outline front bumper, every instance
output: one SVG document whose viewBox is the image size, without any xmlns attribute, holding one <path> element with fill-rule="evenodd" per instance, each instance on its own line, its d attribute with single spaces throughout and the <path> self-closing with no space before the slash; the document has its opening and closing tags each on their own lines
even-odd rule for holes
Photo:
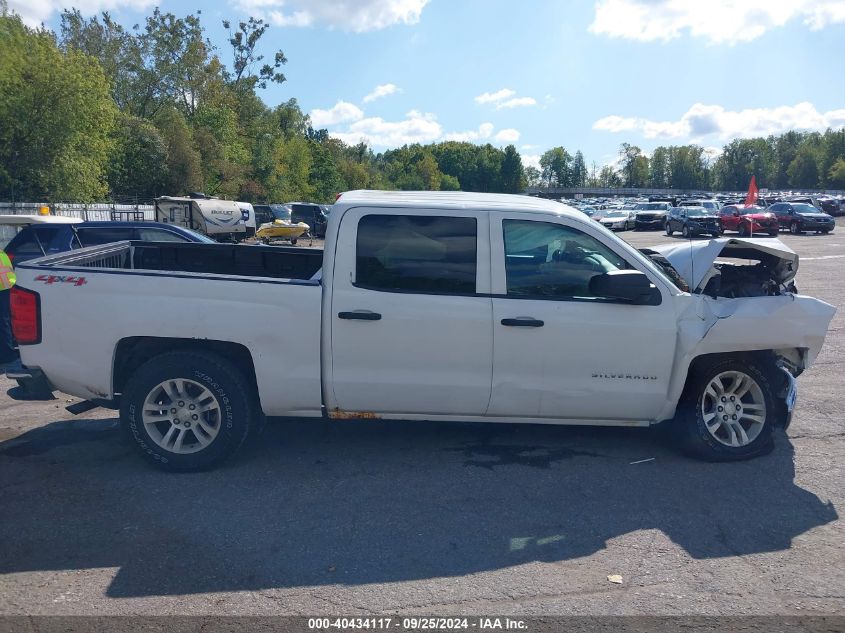
<svg viewBox="0 0 845 633">
<path fill-rule="evenodd" d="M 693 235 L 712 234 L 721 233 L 721 227 L 718 225 L 690 225 L 692 224 L 688 225 L 687 224 L 690 234 Z"/>
<path fill-rule="evenodd" d="M 805 222 L 801 225 L 801 229 L 807 231 L 814 230 L 812 231 L 825 230 L 832 231 L 835 227 L 835 222 Z"/>
<path fill-rule="evenodd" d="M 635 219 L 635 228 L 639 229 L 643 229 L 662 230 L 665 225 L 665 218 L 658 218 L 651 220 L 645 220 Z"/>
</svg>

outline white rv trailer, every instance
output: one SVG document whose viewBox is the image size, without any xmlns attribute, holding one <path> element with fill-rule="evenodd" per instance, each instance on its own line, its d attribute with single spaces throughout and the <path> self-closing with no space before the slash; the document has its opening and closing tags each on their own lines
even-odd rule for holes
<svg viewBox="0 0 845 633">
<path fill-rule="evenodd" d="M 246 237 L 253 237 L 255 234 L 257 226 L 254 208 L 251 203 L 238 201 L 236 203 L 241 210 L 243 220 L 246 226 Z"/>
<path fill-rule="evenodd" d="M 236 202 L 214 198 L 171 197 L 166 196 L 155 199 L 156 220 L 160 222 L 177 225 L 200 232 L 218 241 L 239 241 L 246 237 L 246 227 L 241 209 Z"/>
</svg>

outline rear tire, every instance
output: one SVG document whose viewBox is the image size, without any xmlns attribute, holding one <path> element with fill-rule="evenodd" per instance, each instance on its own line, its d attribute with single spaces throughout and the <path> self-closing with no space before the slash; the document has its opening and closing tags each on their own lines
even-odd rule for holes
<svg viewBox="0 0 845 633">
<path fill-rule="evenodd" d="M 754 359 L 721 359 L 699 367 L 689 378 L 673 425 L 676 438 L 684 451 L 707 461 L 737 461 L 750 459 L 770 452 L 774 445 L 772 433 L 783 410 L 783 402 L 776 398 L 773 385 L 763 368 Z"/>
<path fill-rule="evenodd" d="M 218 465 L 237 451 L 247 438 L 258 414 L 254 390 L 236 367 L 217 354 L 197 351 L 175 351 L 159 355 L 141 365 L 128 380 L 121 399 L 120 417 L 123 429 L 144 458 L 163 470 L 184 472 L 204 470 Z"/>
</svg>

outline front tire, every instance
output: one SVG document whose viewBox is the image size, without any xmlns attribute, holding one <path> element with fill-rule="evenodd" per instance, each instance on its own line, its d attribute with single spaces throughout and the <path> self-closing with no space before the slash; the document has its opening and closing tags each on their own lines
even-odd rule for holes
<svg viewBox="0 0 845 633">
<path fill-rule="evenodd" d="M 232 455 L 245 441 L 252 427 L 257 411 L 253 390 L 241 372 L 232 364 L 217 354 L 196 351 L 175 351 L 159 355 L 143 364 L 128 380 L 121 399 L 120 417 L 123 428 L 143 457 L 163 470 L 176 471 L 198 471 L 216 466 Z"/>
<path fill-rule="evenodd" d="M 684 225 L 681 232 L 683 237 L 687 239 L 691 238 L 690 237 L 690 231 L 687 225 Z"/>
<path fill-rule="evenodd" d="M 789 226 L 790 233 L 794 235 L 797 235 L 802 233 L 799 226 L 797 222 L 792 222 Z"/>
<path fill-rule="evenodd" d="M 667 236 L 672 236 L 674 231 L 673 230 L 670 223 L 668 221 L 665 226 L 665 231 Z"/>
<path fill-rule="evenodd" d="M 760 365 L 752 359 L 723 359 L 700 367 L 691 375 L 680 404 L 678 418 L 674 422 L 682 448 L 687 452 L 707 461 L 736 461 L 749 459 L 769 453 L 774 446 L 772 432 L 782 407 L 776 398 L 772 382 Z"/>
<path fill-rule="evenodd" d="M 742 223 L 739 227 L 738 232 L 739 236 L 744 238 L 749 236 L 749 229 L 747 225 L 743 224 Z"/>
</svg>

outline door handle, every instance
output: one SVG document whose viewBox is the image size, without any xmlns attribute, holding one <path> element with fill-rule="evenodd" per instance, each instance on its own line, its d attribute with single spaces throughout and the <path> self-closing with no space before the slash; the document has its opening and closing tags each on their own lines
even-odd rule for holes
<svg viewBox="0 0 845 633">
<path fill-rule="evenodd" d="M 501 324 L 505 326 L 518 327 L 529 327 L 536 328 L 544 326 L 544 321 L 528 317 L 519 317 L 517 318 L 506 318 L 501 320 Z"/>
<path fill-rule="evenodd" d="M 381 314 L 365 310 L 356 310 L 354 311 L 346 311 L 338 313 L 338 318 L 348 320 L 378 321 L 382 318 Z"/>
</svg>

